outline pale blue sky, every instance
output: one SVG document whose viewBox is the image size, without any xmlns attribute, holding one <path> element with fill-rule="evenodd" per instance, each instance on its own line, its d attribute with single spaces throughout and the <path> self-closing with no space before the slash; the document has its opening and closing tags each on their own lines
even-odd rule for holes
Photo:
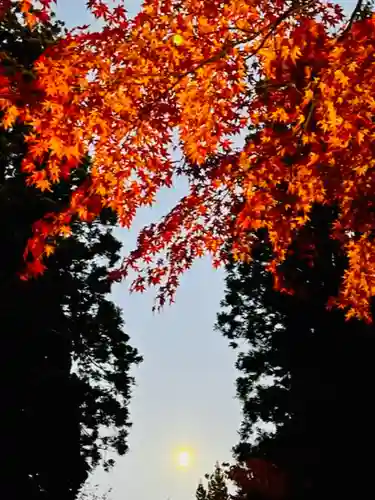
<svg viewBox="0 0 375 500">
<path fill-rule="evenodd" d="M 168 500 L 192 500 L 198 480 L 207 472 L 211 471 L 216 461 L 230 460 L 230 449 L 236 443 L 240 417 L 239 403 L 235 399 L 235 355 L 218 332 L 212 330 L 223 293 L 223 271 L 214 271 L 208 259 L 197 262 L 191 271 L 184 276 L 174 305 L 165 309 L 161 314 L 152 315 L 153 292 L 142 295 L 129 295 L 125 284 L 117 285 L 113 295 L 115 301 L 123 308 L 127 331 L 131 336 L 132 342 L 144 356 L 144 363 L 134 371 L 137 383 L 131 405 L 131 416 L 133 423 L 129 440 L 130 450 L 126 456 L 117 460 L 117 465 L 111 473 L 97 471 L 91 482 L 99 483 L 103 491 L 112 486 L 111 500 Z M 182 182 L 170 190 L 161 194 L 155 207 L 151 210 L 143 210 L 138 216 L 134 229 L 130 232 L 118 229 L 117 234 L 128 250 L 134 245 L 136 232 L 147 223 L 164 215 L 184 193 L 184 186 Z M 84 0 L 58 0 L 58 16 L 70 26 L 90 23 Z M 174 449 L 185 444 L 195 449 L 195 462 L 189 470 L 178 470 L 173 463 L 172 454 Z M 135 14 L 140 4 L 139 0 L 127 2 L 128 13 Z M 343 3 L 349 10 L 353 4 L 352 0 Z"/>
</svg>

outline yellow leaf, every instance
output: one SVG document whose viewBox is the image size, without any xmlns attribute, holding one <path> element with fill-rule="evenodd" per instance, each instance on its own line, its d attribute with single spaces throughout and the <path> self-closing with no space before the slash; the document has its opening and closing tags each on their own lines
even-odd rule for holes
<svg viewBox="0 0 375 500">
<path fill-rule="evenodd" d="M 35 186 L 42 191 L 47 191 L 45 190 L 51 191 L 50 184 L 50 182 L 49 181 L 45 179 L 40 179 L 42 180 L 38 180 L 35 182 Z"/>
<path fill-rule="evenodd" d="M 309 80 L 311 79 L 312 72 L 311 67 L 307 66 L 304 69 L 306 79 Z"/>
<path fill-rule="evenodd" d="M 310 153 L 310 160 L 308 164 L 306 165 L 309 166 L 316 163 L 319 159 L 319 155 L 318 154 L 313 152 L 314 153 Z"/>
<path fill-rule="evenodd" d="M 344 47 L 336 45 L 333 49 L 331 54 L 333 54 L 331 55 L 336 57 L 334 58 L 338 58 L 344 53 L 345 49 Z"/>
<path fill-rule="evenodd" d="M 290 57 L 293 63 L 296 65 L 296 61 L 297 57 L 301 56 L 301 52 L 300 48 L 296 45 L 295 45 L 290 52 Z"/>
<path fill-rule="evenodd" d="M 328 100 L 327 104 L 327 108 L 329 120 L 331 124 L 331 125 L 336 126 L 337 117 L 335 108 L 334 107 L 332 102 Z"/>
<path fill-rule="evenodd" d="M 331 135 L 329 139 L 329 144 L 335 147 L 339 147 L 338 148 L 342 147 L 343 144 L 341 139 L 335 135 Z"/>
<path fill-rule="evenodd" d="M 360 131 L 358 131 L 357 134 L 357 140 L 358 144 L 361 144 L 363 142 L 364 138 L 364 133 Z"/>
<path fill-rule="evenodd" d="M 302 104 L 302 106 L 305 106 L 307 104 L 311 102 L 311 101 L 314 97 L 314 93 L 312 89 L 311 88 L 307 88 L 305 92 L 304 97 Z"/>
<path fill-rule="evenodd" d="M 212 32 L 213 28 L 211 24 L 206 17 L 199 17 L 199 24 L 200 30 L 204 33 Z"/>
<path fill-rule="evenodd" d="M 284 61 L 285 60 L 289 57 L 289 47 L 285 45 L 283 45 L 281 51 L 281 57 Z"/>
<path fill-rule="evenodd" d="M 363 165 L 359 166 L 354 168 L 356 169 L 354 169 L 358 175 L 365 175 L 369 168 L 368 165 Z"/>
<path fill-rule="evenodd" d="M 95 192 L 100 195 L 101 195 L 101 196 L 106 194 L 107 193 L 107 189 L 101 184 L 97 186 L 96 185 Z"/>
<path fill-rule="evenodd" d="M 57 137 L 52 137 L 50 140 L 50 148 L 55 154 L 59 156 L 59 155 L 63 150 L 61 142 Z"/>
<path fill-rule="evenodd" d="M 54 253 L 55 249 L 55 247 L 51 245 L 45 245 L 44 250 L 45 253 L 47 257 Z"/>
<path fill-rule="evenodd" d="M 15 122 L 19 114 L 17 107 L 12 105 L 7 110 L 3 119 L 3 125 L 4 129 L 9 129 Z"/>
<path fill-rule="evenodd" d="M 344 86 L 346 87 L 348 85 L 349 79 L 341 70 L 336 70 L 334 74 L 335 78 Z"/>
<path fill-rule="evenodd" d="M 184 42 L 184 40 L 182 36 L 178 34 L 175 34 L 172 39 L 174 44 L 178 46 L 182 45 Z"/>
<path fill-rule="evenodd" d="M 304 145 L 309 143 L 310 141 L 310 140 L 309 136 L 305 135 L 303 135 L 302 140 L 302 142 Z"/>
<path fill-rule="evenodd" d="M 86 207 L 83 207 L 79 206 L 77 210 L 78 215 L 81 220 L 86 220 L 87 216 L 87 211 Z"/>
<path fill-rule="evenodd" d="M 258 51 L 258 54 L 263 58 L 264 62 L 264 68 L 266 73 L 269 73 L 271 70 L 271 63 L 275 60 L 277 56 L 276 57 L 275 51 L 268 47 L 265 47 Z"/>
<path fill-rule="evenodd" d="M 60 236 L 67 238 L 68 237 L 71 235 L 71 228 L 68 226 L 62 226 L 59 232 Z"/>
</svg>

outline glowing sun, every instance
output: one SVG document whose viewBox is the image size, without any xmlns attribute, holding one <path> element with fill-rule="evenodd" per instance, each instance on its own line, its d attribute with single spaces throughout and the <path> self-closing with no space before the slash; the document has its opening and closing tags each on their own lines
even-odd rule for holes
<svg viewBox="0 0 375 500">
<path fill-rule="evenodd" d="M 178 456 L 178 463 L 180 467 L 188 467 L 190 464 L 191 458 L 189 452 L 185 451 L 181 451 Z"/>
<path fill-rule="evenodd" d="M 191 466 L 192 460 L 192 452 L 189 450 L 185 448 L 178 450 L 175 455 L 175 460 L 179 468 L 187 468 Z"/>
</svg>

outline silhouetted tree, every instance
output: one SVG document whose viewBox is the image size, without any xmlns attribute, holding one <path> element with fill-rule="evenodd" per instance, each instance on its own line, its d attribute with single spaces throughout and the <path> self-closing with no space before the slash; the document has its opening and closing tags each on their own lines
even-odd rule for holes
<svg viewBox="0 0 375 500">
<path fill-rule="evenodd" d="M 200 481 L 196 490 L 196 500 L 229 500 L 229 496 L 227 484 L 227 478 L 224 470 L 220 467 L 219 463 L 216 462 L 214 472 L 210 474 L 206 474 L 205 477 L 207 481 L 207 488 L 204 487 L 202 481 Z"/>
<path fill-rule="evenodd" d="M 207 492 L 203 485 L 202 481 L 200 481 L 196 490 L 196 500 L 207 500 Z"/>
<path fill-rule="evenodd" d="M 109 500 L 111 499 L 110 495 L 112 491 L 112 488 L 109 488 L 106 492 L 102 493 L 98 492 L 99 488 L 98 484 L 93 486 L 94 487 L 86 487 L 82 488 L 78 495 L 77 500 Z"/>
<path fill-rule="evenodd" d="M 289 499 L 312 500 L 345 496 L 359 498 L 372 488 L 372 450 L 375 444 L 374 420 L 375 416 L 371 396 L 375 386 L 375 375 L 372 361 L 375 351 L 375 328 L 356 321 L 346 322 L 342 310 L 327 310 L 326 305 L 328 298 L 336 295 L 347 263 L 336 242 L 329 238 L 334 209 L 327 207 L 314 207 L 309 225 L 299 233 L 282 268 L 286 287 L 292 287 L 296 292 L 292 295 L 278 292 L 273 289 L 272 278 L 266 267 L 272 256 L 266 233 L 259 233 L 259 241 L 252 264 L 231 263 L 227 268 L 226 292 L 217 326 L 239 352 L 237 367 L 242 374 L 237 381 L 237 393 L 243 407 L 243 421 L 240 432 L 242 442 L 234 449 L 239 462 L 249 458 L 258 458 L 277 465 L 289 477 Z"/>
<path fill-rule="evenodd" d="M 214 471 L 211 475 L 208 476 L 208 485 L 207 496 L 208 500 L 228 500 L 229 496 L 228 495 L 228 490 L 225 475 L 219 464 L 220 463 L 216 463 Z"/>
<path fill-rule="evenodd" d="M 23 268 L 23 252 L 33 224 L 44 214 L 58 209 L 66 203 L 72 186 L 84 181 L 89 175 L 89 159 L 82 163 L 81 169 L 51 192 L 40 192 L 28 186 L 20 165 L 27 147 L 24 141 L 25 125 L 19 121 L 9 130 L 0 129 L 0 323 L 1 327 L 0 386 L 1 408 L 0 435 L 2 450 L 0 487 L 3 497 L 10 500 L 24 498 L 30 500 L 67 500 L 75 498 L 89 471 L 101 462 L 107 468 L 114 463 L 107 458 L 107 451 L 114 451 L 121 455 L 127 451 L 127 435 L 130 424 L 128 407 L 133 380 L 129 373 L 131 366 L 140 362 L 138 351 L 129 345 L 120 311 L 107 296 L 112 289 L 106 273 L 120 257 L 121 244 L 111 235 L 116 219 L 110 211 L 103 210 L 100 218 L 89 223 L 76 222 L 73 227 L 73 236 L 63 240 L 57 251 L 50 256 L 48 270 L 37 280 L 21 281 L 19 275 Z M 0 63 L 3 74 L 16 71 L 19 76 L 17 84 L 21 99 L 42 99 L 33 83 L 35 76 L 33 64 L 42 51 L 59 37 L 63 25 L 57 21 L 29 29 L 20 23 L 17 4 L 0 21 Z"/>
</svg>

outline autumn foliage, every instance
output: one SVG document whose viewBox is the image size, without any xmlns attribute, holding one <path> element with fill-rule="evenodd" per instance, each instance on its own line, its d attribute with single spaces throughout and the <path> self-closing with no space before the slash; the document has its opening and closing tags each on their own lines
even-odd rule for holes
<svg viewBox="0 0 375 500">
<path fill-rule="evenodd" d="M 332 228 L 332 236 L 340 241 L 350 260 L 339 296 L 329 303 L 346 309 L 348 315 L 371 321 L 369 302 L 375 291 L 375 248 L 373 241 L 375 226 L 374 124 L 375 106 L 375 17 L 346 21 L 339 6 L 316 0 L 301 2 L 258 0 L 145 0 L 140 14 L 129 20 L 123 5 L 88 0 L 88 7 L 105 25 L 99 33 L 83 27 L 72 31 L 38 60 L 33 91 L 21 93 L 16 78 L 9 79 L 2 69 L 0 84 L 3 127 L 11 127 L 16 119 L 29 124 L 28 153 L 22 166 L 32 184 L 47 192 L 52 184 L 68 177 L 89 150 L 93 158 L 90 181 L 72 191 L 70 203 L 63 212 L 55 213 L 37 223 L 24 257 L 32 257 L 28 272 L 35 275 L 43 271 L 46 243 L 50 250 L 57 235 L 69 235 L 72 219 L 90 220 L 105 206 L 115 209 L 123 226 L 130 227 L 139 207 L 154 204 L 156 193 L 163 187 L 171 187 L 176 174 L 186 176 L 191 190 L 164 219 L 140 232 L 137 248 L 125 260 L 115 279 L 137 272 L 132 288 L 138 291 L 157 284 L 159 305 L 173 298 L 181 274 L 199 257 L 211 253 L 215 267 L 227 260 L 229 243 L 236 259 L 249 260 L 257 228 L 267 228 L 276 257 L 271 265 L 277 287 L 284 287 L 276 268 L 284 259 L 290 242 L 307 221 L 314 204 L 336 205 L 340 213 Z M 42 22 L 52 2 L 45 0 L 41 4 L 42 17 L 28 2 L 21 2 L 26 22 Z M 174 163 L 171 152 L 176 131 L 184 162 Z M 234 136 L 249 134 L 242 148 L 233 143 Z"/>
</svg>

